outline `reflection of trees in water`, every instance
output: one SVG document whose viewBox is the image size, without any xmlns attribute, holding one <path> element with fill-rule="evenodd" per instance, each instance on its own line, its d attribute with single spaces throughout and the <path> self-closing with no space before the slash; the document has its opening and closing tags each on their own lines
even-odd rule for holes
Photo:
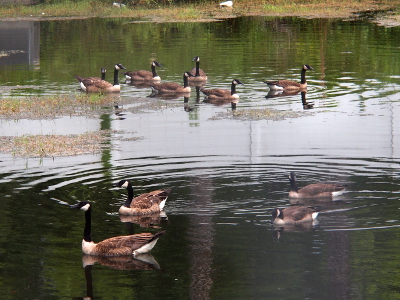
<svg viewBox="0 0 400 300">
<path fill-rule="evenodd" d="M 349 299 L 351 291 L 351 282 L 349 260 L 349 256 L 350 244 L 348 234 L 346 231 L 333 231 L 327 233 L 327 245 L 329 250 L 328 267 L 330 272 L 331 290 L 331 295 L 330 299 Z"/>
<path fill-rule="evenodd" d="M 188 231 L 188 238 L 190 241 L 190 256 L 191 264 L 190 273 L 191 277 L 190 290 L 190 299 L 211 299 L 209 294 L 212 287 L 212 280 L 211 276 L 212 270 L 212 253 L 213 239 L 212 216 L 206 215 L 192 214 L 190 217 L 190 227 Z M 212 199 L 211 191 L 212 181 L 208 178 L 194 178 L 191 185 L 191 192 L 196 206 L 205 207 Z"/>
</svg>

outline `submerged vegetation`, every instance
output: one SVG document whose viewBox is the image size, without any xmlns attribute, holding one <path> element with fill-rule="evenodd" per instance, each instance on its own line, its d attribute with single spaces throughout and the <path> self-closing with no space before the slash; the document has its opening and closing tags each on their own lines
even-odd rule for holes
<svg viewBox="0 0 400 300">
<path fill-rule="evenodd" d="M 198 21 L 241 16 L 288 16 L 319 17 L 348 17 L 357 12 L 364 11 L 389 10 L 399 6 L 400 0 L 383 0 L 379 1 L 371 0 L 350 0 L 346 1 L 330 0 L 272 0 L 268 1 L 262 0 L 235 0 L 233 8 L 220 8 L 217 1 L 191 1 L 184 3 L 182 1 L 164 0 L 115 0 L 127 6 L 121 7 L 114 7 L 110 1 L 96 1 L 95 6 L 93 0 L 68 1 L 60 0 L 44 0 L 35 5 L 29 6 L 14 5 L 6 6 L 0 6 L 0 14 L 2 19 L 17 18 L 37 18 L 41 19 L 58 18 L 112 17 L 125 17 L 162 22 L 169 21 Z"/>
<path fill-rule="evenodd" d="M 19 98 L 12 97 L 8 98 L 0 99 L 0 118 L 5 119 L 12 119 L 16 120 L 21 119 L 46 119 L 61 116 L 81 115 L 83 114 L 87 115 L 96 111 L 102 110 L 106 105 L 108 109 L 112 103 L 116 100 L 114 95 L 88 94 L 82 94 L 78 95 L 64 95 L 42 96 L 30 96 Z"/>
<path fill-rule="evenodd" d="M 45 157 L 68 156 L 86 154 L 99 154 L 103 148 L 103 145 L 109 138 L 106 131 L 96 131 L 82 134 L 68 135 L 25 135 L 18 137 L 0 137 L 0 152 L 11 154 L 15 157 Z"/>
</svg>

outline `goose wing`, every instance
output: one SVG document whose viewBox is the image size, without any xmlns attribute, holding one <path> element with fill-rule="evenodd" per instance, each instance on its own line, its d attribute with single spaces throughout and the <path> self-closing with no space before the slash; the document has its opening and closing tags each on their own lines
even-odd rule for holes
<svg viewBox="0 0 400 300">
<path fill-rule="evenodd" d="M 295 81 L 285 80 L 281 80 L 277 81 L 267 82 L 268 85 L 273 85 L 281 87 L 284 89 L 293 88 L 301 88 L 300 83 L 294 82 Z"/>
<path fill-rule="evenodd" d="M 136 80 L 143 79 L 141 80 L 148 78 L 152 78 L 153 76 L 152 72 L 145 70 L 140 70 L 136 71 L 132 71 L 124 73 L 124 75 L 130 76 L 132 80 L 133 79 L 138 79 Z"/>
<path fill-rule="evenodd" d="M 321 194 L 336 192 L 341 191 L 345 189 L 345 186 L 341 185 L 332 184 L 316 183 L 315 184 L 311 184 L 304 187 L 299 190 L 298 193 L 310 195 L 308 196 L 315 196 Z"/>
<path fill-rule="evenodd" d="M 293 207 L 289 207 L 285 209 L 284 208 L 283 214 L 289 215 L 295 222 L 302 220 L 307 217 L 307 215 L 312 213 L 314 211 L 310 208 L 308 207 L 304 207 L 294 206 Z"/>
<path fill-rule="evenodd" d="M 134 198 L 131 203 L 130 207 L 133 208 L 145 209 L 149 208 L 153 205 L 155 204 L 159 204 L 168 197 L 171 191 L 171 189 L 167 189 L 169 190 L 157 190 L 147 193 L 141 194 L 141 195 Z"/>
<path fill-rule="evenodd" d="M 96 245 L 96 254 L 103 256 L 117 256 L 132 255 L 134 251 L 162 236 L 166 232 L 162 231 L 154 235 L 150 233 L 143 233 L 132 235 L 124 236 L 120 236 L 107 239 L 100 242 Z"/>
<path fill-rule="evenodd" d="M 166 82 L 164 83 L 160 83 L 154 84 L 153 83 L 152 88 L 160 92 L 178 92 L 183 89 L 183 86 L 177 83 L 171 82 Z"/>
<path fill-rule="evenodd" d="M 231 92 L 228 90 L 226 89 L 222 89 L 216 88 L 214 89 L 200 89 L 202 93 L 206 95 L 207 97 L 212 98 L 222 98 L 229 97 L 231 96 Z"/>
</svg>

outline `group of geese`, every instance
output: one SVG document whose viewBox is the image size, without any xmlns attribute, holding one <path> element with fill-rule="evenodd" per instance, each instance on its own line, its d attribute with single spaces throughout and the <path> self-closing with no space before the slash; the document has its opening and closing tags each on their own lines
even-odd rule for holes
<svg viewBox="0 0 400 300">
<path fill-rule="evenodd" d="M 85 212 L 85 224 L 82 245 L 82 252 L 87 255 L 107 257 L 126 256 L 133 256 L 134 258 L 148 253 L 153 249 L 159 238 L 165 234 L 165 231 L 160 231 L 154 234 L 148 233 L 143 233 L 109 238 L 98 243 L 93 242 L 91 234 L 91 203 L 87 201 L 83 201 L 71 206 L 71 208 L 76 208 Z M 171 193 L 171 189 L 157 190 L 134 197 L 134 192 L 131 182 L 127 180 L 122 180 L 113 186 L 127 189 L 128 193 L 127 199 L 119 209 L 119 215 L 138 216 L 144 216 L 149 215 L 163 211 L 168 197 Z M 295 172 L 291 172 L 289 178 L 291 188 L 289 194 L 289 198 L 300 199 L 316 199 L 331 198 L 341 194 L 346 190 L 346 185 L 335 184 L 319 183 L 311 184 L 299 189 L 296 184 L 296 176 Z M 304 206 L 295 205 L 285 208 L 275 208 L 272 212 L 272 224 L 276 225 L 297 224 L 307 222 L 311 222 L 316 219 L 318 213 L 314 208 Z"/>
<path fill-rule="evenodd" d="M 206 82 L 208 78 L 206 74 L 200 67 L 200 56 L 195 56 L 192 61 L 197 64 L 189 71 L 183 72 L 183 85 L 175 82 L 160 82 L 161 78 L 156 71 L 156 67 L 163 67 L 160 63 L 156 61 L 151 62 L 151 71 L 145 70 L 131 71 L 123 73 L 127 81 L 136 82 L 147 82 L 151 87 L 152 91 L 152 95 L 159 94 L 181 94 L 186 95 L 191 92 L 190 83 L 200 84 Z M 127 69 L 121 64 L 114 65 L 114 83 L 112 84 L 104 80 L 106 71 L 104 68 L 101 69 L 102 77 L 89 77 L 85 78 L 80 76 L 75 76 L 79 82 L 81 90 L 87 92 L 119 92 L 121 88 L 118 78 L 119 70 Z M 307 88 L 307 83 L 305 75 L 307 70 L 314 70 L 310 65 L 304 65 L 301 70 L 301 83 L 289 80 L 265 81 L 271 91 L 284 91 L 288 92 L 299 91 L 305 91 Z M 209 101 L 217 101 L 238 100 L 239 96 L 236 92 L 236 86 L 243 83 L 238 79 L 232 79 L 230 90 L 218 88 L 207 89 L 201 86 L 200 90 Z"/>
</svg>

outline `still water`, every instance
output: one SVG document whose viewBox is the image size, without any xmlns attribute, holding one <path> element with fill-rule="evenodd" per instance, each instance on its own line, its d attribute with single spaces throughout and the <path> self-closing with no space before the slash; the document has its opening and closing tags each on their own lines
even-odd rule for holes
<svg viewBox="0 0 400 300">
<path fill-rule="evenodd" d="M 112 110 L 100 117 L 68 116 L 43 120 L 0 120 L 1 136 L 19 136 L 25 134 L 69 134 L 110 128 L 114 132 L 109 147 L 100 154 L 39 159 L 14 158 L 8 154 L 0 154 L 0 187 L 2 203 L 0 223 L 0 294 L 2 299 L 76 299 L 87 296 L 99 299 L 400 299 L 400 220 L 399 216 L 400 154 L 400 62 L 400 27 L 386 28 L 362 21 L 255 17 L 230 19 L 208 23 L 173 23 L 163 24 L 131 22 L 125 19 L 96 19 L 40 22 L 27 25 L 31 33 L 26 51 L 8 46 L 0 60 L 0 80 L 5 87 L 1 97 L 40 95 L 79 94 L 75 75 L 98 77 L 102 66 L 108 68 L 107 79 L 111 81 L 113 64 L 121 63 L 129 70 L 148 69 L 153 59 L 164 65 L 157 71 L 163 80 L 181 82 L 183 72 L 193 67 L 192 58 L 198 54 L 208 77 L 207 86 L 228 88 L 234 77 L 245 83 L 237 89 L 241 97 L 235 112 L 228 103 L 219 106 L 204 102 L 194 89 L 186 104 L 181 97 L 171 99 L 149 98 L 150 88 L 126 84 L 121 74 L 122 90 L 117 100 L 124 114 L 121 119 Z M 152 251 L 152 263 L 136 261 L 104 261 L 82 256 L 80 247 L 84 222 L 84 215 L 67 207 L 81 199 L 93 202 L 93 237 L 96 242 L 112 236 L 165 229 L 166 233 Z M 288 174 L 296 170 L 300 186 L 321 181 L 349 184 L 348 192 L 334 201 L 306 202 L 321 207 L 318 224 L 273 230 L 270 223 L 271 209 L 290 205 Z M 166 206 L 167 217 L 152 221 L 151 228 L 121 219 L 116 211 L 126 198 L 126 191 L 113 188 L 111 184 L 121 179 L 131 179 L 137 194 L 158 188 L 174 187 Z M 281 79 L 300 80 L 300 68 L 306 62 L 316 70 L 307 72 L 308 93 L 283 96 L 271 95 L 263 81 Z M 266 110 L 274 112 L 271 116 L 243 118 L 238 112 Z M 13 28 L 12 23 L 0 22 L 3 27 Z M 311 104 L 304 106 L 302 96 Z"/>
</svg>

